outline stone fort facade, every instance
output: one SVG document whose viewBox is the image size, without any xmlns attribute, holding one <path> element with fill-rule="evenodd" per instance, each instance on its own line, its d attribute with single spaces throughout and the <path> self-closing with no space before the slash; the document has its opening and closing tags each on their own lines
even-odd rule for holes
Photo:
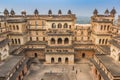
<svg viewBox="0 0 120 80">
<path fill-rule="evenodd" d="M 109 60 L 112 60 L 119 64 L 120 62 L 120 17 L 119 17 L 117 26 L 114 24 L 114 20 L 116 12 L 114 8 L 109 12 L 108 8 L 103 15 L 99 14 L 98 13 L 97 9 L 95 9 L 92 16 L 90 22 L 91 20 L 90 24 L 76 24 L 76 15 L 71 12 L 71 10 L 68 10 L 67 14 L 62 14 L 61 10 L 58 11 L 58 14 L 54 14 L 53 15 L 52 10 L 49 10 L 47 15 L 40 15 L 38 10 L 36 9 L 34 10 L 34 14 L 30 15 L 25 11 L 21 11 L 21 15 L 16 15 L 14 10 L 13 9 L 9 12 L 6 8 L 4 11 L 4 15 L 0 15 L 0 62 L 3 62 L 7 60 L 5 59 L 11 59 L 5 63 L 9 63 L 10 64 L 15 57 L 20 57 L 16 60 L 15 58 L 17 66 L 11 64 L 13 70 L 17 67 L 13 73 L 13 71 L 7 76 L 1 73 L 0 74 L 1 77 L 0 80 L 13 80 L 13 78 L 15 78 L 14 80 L 22 80 L 24 76 L 29 68 L 29 59 L 33 58 L 37 58 L 42 61 L 46 64 L 73 64 L 83 58 L 85 58 L 90 59 L 90 60 L 93 64 L 92 70 L 96 79 L 97 80 L 119 80 L 120 78 L 120 71 L 112 68 L 107 69 L 109 65 L 107 65 L 107 63 L 114 64 L 116 68 L 120 68 L 120 66 L 117 65 L 113 63 Z M 16 77 L 14 75 L 15 73 L 20 67 L 19 65 L 23 65 L 23 67 Z M 0 67 L 4 69 L 4 67 L 2 67 L 7 65 L 2 65 L 4 66 L 0 66 Z M 8 69 L 9 73 L 11 69 Z M 14 77 L 11 78 L 11 76 L 14 76 Z"/>
</svg>

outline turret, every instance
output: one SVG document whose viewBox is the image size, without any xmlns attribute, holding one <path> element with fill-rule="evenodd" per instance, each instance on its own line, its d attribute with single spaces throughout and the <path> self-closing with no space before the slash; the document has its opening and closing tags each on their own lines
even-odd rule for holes
<svg viewBox="0 0 120 80">
<path fill-rule="evenodd" d="M 13 9 L 11 9 L 10 13 L 13 17 L 15 14 L 15 13 Z"/>
<path fill-rule="evenodd" d="M 93 12 L 94 16 L 97 16 L 98 14 L 98 12 L 96 8 Z"/>
<path fill-rule="evenodd" d="M 9 12 L 6 8 L 4 11 L 4 16 L 9 16 Z"/>
<path fill-rule="evenodd" d="M 104 13 L 104 14 L 108 16 L 109 14 L 109 10 L 107 8 Z"/>
<path fill-rule="evenodd" d="M 36 8 L 34 11 L 34 15 L 37 16 L 39 15 L 39 12 Z"/>
<path fill-rule="evenodd" d="M 72 14 L 71 10 L 68 10 L 67 14 L 71 15 Z"/>
<path fill-rule="evenodd" d="M 50 16 L 52 15 L 52 11 L 50 9 L 48 12 L 49 17 Z"/>
<path fill-rule="evenodd" d="M 58 12 L 59 17 L 62 13 L 62 11 L 60 9 Z"/>
<path fill-rule="evenodd" d="M 110 15 L 114 17 L 116 13 L 116 12 L 115 8 L 113 8 L 110 13 Z"/>
<path fill-rule="evenodd" d="M 26 11 L 24 10 L 21 12 L 22 16 L 26 16 Z"/>
</svg>

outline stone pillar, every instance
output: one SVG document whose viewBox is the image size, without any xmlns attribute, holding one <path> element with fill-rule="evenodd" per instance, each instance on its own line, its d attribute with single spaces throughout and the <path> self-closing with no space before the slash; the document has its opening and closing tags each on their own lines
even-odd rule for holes
<svg viewBox="0 0 120 80">
<path fill-rule="evenodd" d="M 54 62 L 57 63 L 58 63 L 58 57 L 54 57 Z"/>
<path fill-rule="evenodd" d="M 62 57 L 62 64 L 65 64 L 65 58 Z"/>
<path fill-rule="evenodd" d="M 57 40 L 57 38 L 55 38 L 55 45 L 58 45 Z"/>
<path fill-rule="evenodd" d="M 69 39 L 69 46 L 72 42 L 71 38 L 67 38 Z"/>
</svg>

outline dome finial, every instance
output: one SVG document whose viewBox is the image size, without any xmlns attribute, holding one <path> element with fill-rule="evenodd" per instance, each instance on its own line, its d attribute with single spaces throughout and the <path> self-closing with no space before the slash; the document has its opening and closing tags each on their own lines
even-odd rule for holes
<svg viewBox="0 0 120 80">
<path fill-rule="evenodd" d="M 93 12 L 94 15 L 97 15 L 98 13 L 98 11 L 95 7 L 95 10 Z"/>
<path fill-rule="evenodd" d="M 39 14 L 39 10 L 38 12 L 37 7 L 34 11 L 34 14 L 37 16 Z"/>
<path fill-rule="evenodd" d="M 24 10 L 22 10 L 21 13 L 23 16 L 26 16 L 26 11 Z"/>
<path fill-rule="evenodd" d="M 49 9 L 48 14 L 50 17 L 52 15 L 52 11 L 53 10 Z"/>
<path fill-rule="evenodd" d="M 5 16 L 8 16 L 9 14 L 9 10 L 8 12 L 7 8 L 5 8 L 4 13 Z"/>
<path fill-rule="evenodd" d="M 70 11 L 69 9 L 67 14 L 72 14 L 71 9 Z"/>
<path fill-rule="evenodd" d="M 109 15 L 109 10 L 107 8 L 104 13 L 105 15 Z"/>
<path fill-rule="evenodd" d="M 10 13 L 12 16 L 16 14 L 15 13 L 13 9 L 13 7 L 10 12 Z"/>
<path fill-rule="evenodd" d="M 61 15 L 62 13 L 62 11 L 60 9 L 58 12 L 58 15 Z"/>
<path fill-rule="evenodd" d="M 113 8 L 110 13 L 112 15 L 110 16 L 115 16 L 116 12 L 115 8 L 113 6 Z"/>
</svg>

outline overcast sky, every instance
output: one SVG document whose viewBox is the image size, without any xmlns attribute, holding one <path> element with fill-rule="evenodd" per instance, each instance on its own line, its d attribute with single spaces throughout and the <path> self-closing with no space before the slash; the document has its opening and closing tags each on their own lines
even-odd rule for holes
<svg viewBox="0 0 120 80">
<path fill-rule="evenodd" d="M 6 7 L 9 11 L 10 10 L 13 8 L 16 13 L 19 14 L 21 14 L 19 13 L 23 10 L 26 10 L 27 12 L 27 14 L 33 14 L 34 10 L 35 9 L 37 8 L 38 9 L 40 14 L 47 14 L 49 9 L 51 9 L 53 12 L 53 14 L 57 14 L 57 12 L 60 8 L 61 9 L 63 14 L 66 14 L 67 10 L 70 9 L 71 9 L 73 13 L 74 13 L 78 16 L 91 16 L 93 12 L 93 11 L 95 8 L 98 9 L 98 10 L 100 14 L 103 13 L 104 13 L 104 11 L 108 8 L 110 11 L 114 6 L 117 12 L 117 16 L 119 14 L 120 16 L 120 0 L 0 0 L 0 12 L 2 12 Z"/>
</svg>

